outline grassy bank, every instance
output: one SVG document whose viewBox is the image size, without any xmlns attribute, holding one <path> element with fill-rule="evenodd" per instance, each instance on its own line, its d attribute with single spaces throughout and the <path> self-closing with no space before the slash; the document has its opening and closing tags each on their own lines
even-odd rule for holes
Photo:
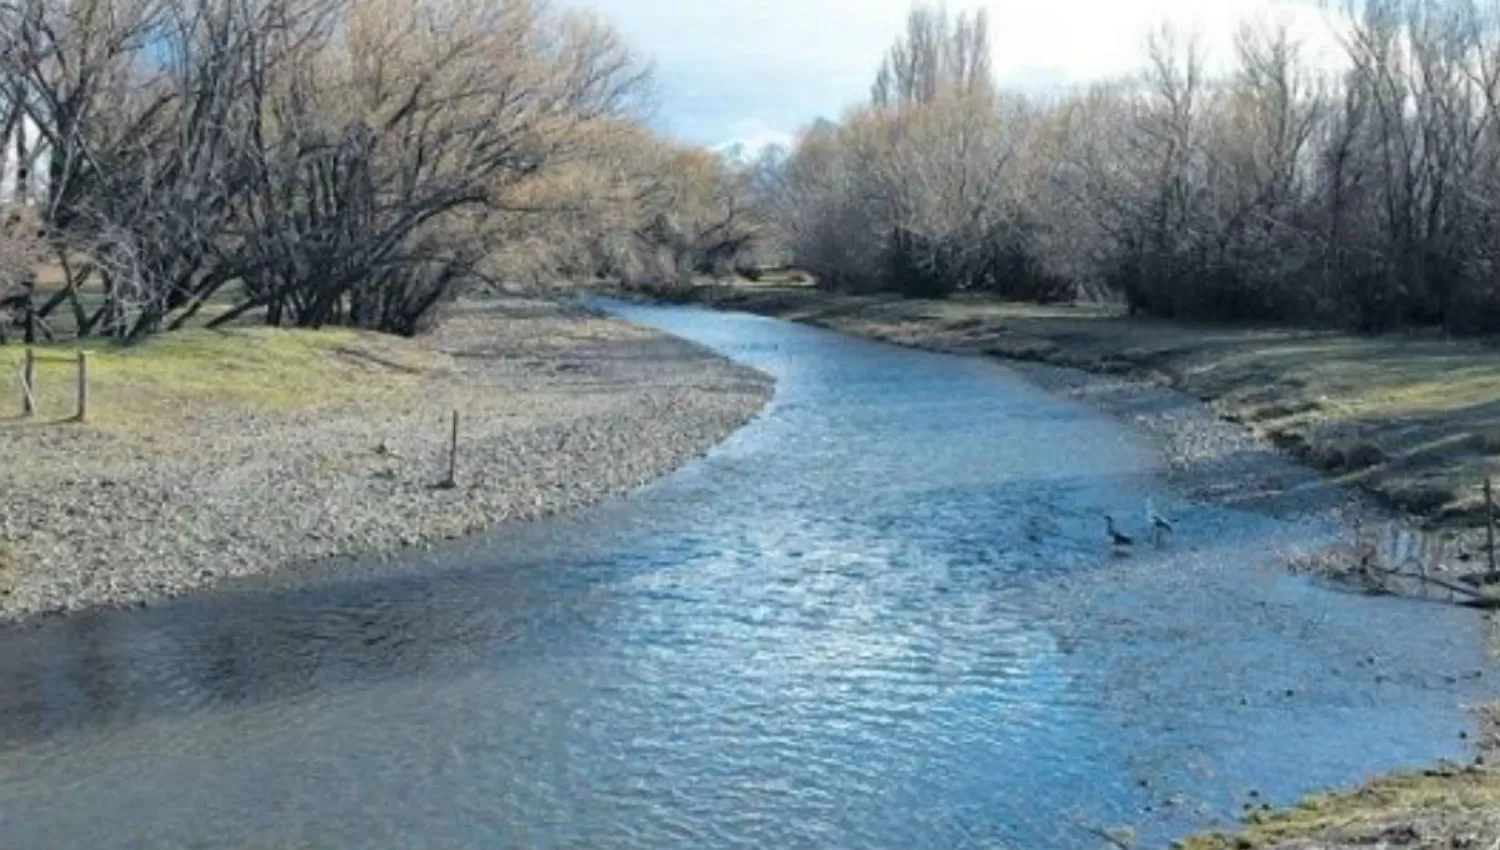
<svg viewBox="0 0 1500 850">
<path fill-rule="evenodd" d="M 341 330 L 302 331 L 264 328 L 240 328 L 222 331 L 196 329 L 154 337 L 137 346 L 123 347 L 106 342 L 80 346 L 90 351 L 90 421 L 85 427 L 123 437 L 169 427 L 183 418 L 242 410 L 291 412 L 312 410 L 381 397 L 407 397 L 417 389 L 422 373 L 446 366 L 444 358 L 407 339 Z M 72 416 L 75 406 L 77 344 L 35 345 L 38 416 L 23 420 L 18 384 L 12 379 L 0 422 L 3 428 L 51 427 Z M 0 348 L 0 370 L 8 376 L 19 375 L 25 355 L 21 345 Z"/>
<path fill-rule="evenodd" d="M 1420 848 L 1424 850 L 1488 850 L 1500 843 L 1500 774 L 1491 767 L 1500 757 L 1500 707 L 1491 705 L 1480 710 L 1482 732 L 1475 766 L 1448 766 L 1373 779 L 1358 788 L 1313 795 L 1294 807 L 1251 814 L 1240 831 L 1204 833 L 1181 843 L 1184 850 L 1350 850 L 1373 847 Z"/>
</svg>

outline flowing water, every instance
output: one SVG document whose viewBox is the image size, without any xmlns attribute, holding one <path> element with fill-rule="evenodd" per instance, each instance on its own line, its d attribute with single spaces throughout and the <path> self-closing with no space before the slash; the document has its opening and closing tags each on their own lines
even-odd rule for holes
<svg viewBox="0 0 1500 850">
<path fill-rule="evenodd" d="M 1131 823 L 1150 844 L 1233 817 L 1247 801 L 1285 802 L 1320 786 L 1352 783 L 1370 772 L 1465 756 L 1463 703 L 1481 698 L 1490 675 L 1473 615 L 1450 608 L 1336 594 L 1283 574 L 1275 555 L 1335 533 L 1315 518 L 1275 518 L 1187 503 L 1164 486 L 1151 448 L 1089 409 L 1046 396 L 997 364 L 912 352 L 755 317 L 616 305 L 629 316 L 699 341 L 777 377 L 777 396 L 763 415 L 707 457 L 633 496 L 566 519 L 506 529 L 426 560 L 293 588 L 254 588 L 0 633 L 0 848 L 902 848 L 1067 848 L 1100 846 L 1096 830 Z M 1170 546 L 1113 558 L 1102 546 L 1104 511 L 1137 533 L 1148 493 L 1181 524 Z"/>
</svg>

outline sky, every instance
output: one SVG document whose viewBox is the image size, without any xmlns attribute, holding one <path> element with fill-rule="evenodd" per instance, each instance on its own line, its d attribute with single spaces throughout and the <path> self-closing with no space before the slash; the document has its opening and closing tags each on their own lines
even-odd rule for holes
<svg viewBox="0 0 1500 850">
<path fill-rule="evenodd" d="M 718 147 L 739 143 L 752 150 L 766 143 L 789 142 L 798 129 L 821 117 L 836 120 L 844 109 L 865 99 L 884 52 L 902 32 L 911 0 L 567 0 L 567 5 L 597 10 L 618 26 L 636 49 L 655 64 L 657 95 L 653 119 L 658 129 L 688 142 Z M 1237 23 L 1256 16 L 1284 22 L 1318 55 L 1337 50 L 1328 19 L 1310 0 L 949 0 L 949 12 L 983 7 L 989 11 L 995 70 L 1002 84 L 1036 92 L 1128 73 L 1140 67 L 1144 42 L 1151 29 L 1165 21 L 1198 34 L 1212 57 L 1228 57 Z"/>
</svg>

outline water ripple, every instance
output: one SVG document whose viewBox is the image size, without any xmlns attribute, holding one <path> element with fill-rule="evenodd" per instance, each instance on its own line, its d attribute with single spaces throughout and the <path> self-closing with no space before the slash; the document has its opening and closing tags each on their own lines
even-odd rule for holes
<svg viewBox="0 0 1500 850">
<path fill-rule="evenodd" d="M 1333 533 L 1317 523 L 1174 503 L 1183 531 L 1171 549 L 1115 560 L 1100 549 L 1103 513 L 1134 519 L 1147 491 L 1169 500 L 1150 449 L 1086 409 L 1046 397 L 997 366 L 867 344 L 781 323 L 695 311 L 631 308 L 634 314 L 735 354 L 777 375 L 777 396 L 766 414 L 709 457 L 633 497 L 579 517 L 500 533 L 436 559 L 306 588 L 186 599 L 154 610 L 79 617 L 0 639 L 0 843 L 8 848 L 237 846 L 637 848 L 1071 848 L 1090 842 L 1095 828 L 1131 822 L 1153 843 L 1232 815 L 1251 787 L 1273 802 L 1378 770 L 1461 754 L 1462 702 L 1481 693 L 1488 670 L 1466 613 L 1328 593 L 1280 573 L 1275 556 Z"/>
</svg>

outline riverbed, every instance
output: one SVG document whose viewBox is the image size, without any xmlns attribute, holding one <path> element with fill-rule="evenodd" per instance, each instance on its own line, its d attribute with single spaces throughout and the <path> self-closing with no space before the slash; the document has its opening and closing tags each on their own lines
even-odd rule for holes
<svg viewBox="0 0 1500 850">
<path fill-rule="evenodd" d="M 703 459 L 632 495 L 566 518 L 514 526 L 402 563 L 173 601 L 149 610 L 90 613 L 0 635 L 0 845 L 17 848 L 59 847 L 1024 848 L 1099 846 L 1098 831 L 1128 825 L 1149 845 L 1230 820 L 1243 810 L 1387 770 L 1469 757 L 1467 704 L 1489 695 L 1478 615 L 1454 608 L 1336 593 L 1285 573 L 1284 559 L 1341 535 L 1333 513 L 1245 508 L 1176 490 L 1152 441 L 1080 402 L 1051 396 L 1000 363 L 910 351 L 773 320 L 697 309 L 610 305 L 626 317 L 682 335 L 774 376 L 777 394 L 761 416 Z M 1140 538 L 1147 497 L 1178 526 L 1167 543 L 1117 554 L 1104 546 L 1104 514 Z"/>
</svg>

